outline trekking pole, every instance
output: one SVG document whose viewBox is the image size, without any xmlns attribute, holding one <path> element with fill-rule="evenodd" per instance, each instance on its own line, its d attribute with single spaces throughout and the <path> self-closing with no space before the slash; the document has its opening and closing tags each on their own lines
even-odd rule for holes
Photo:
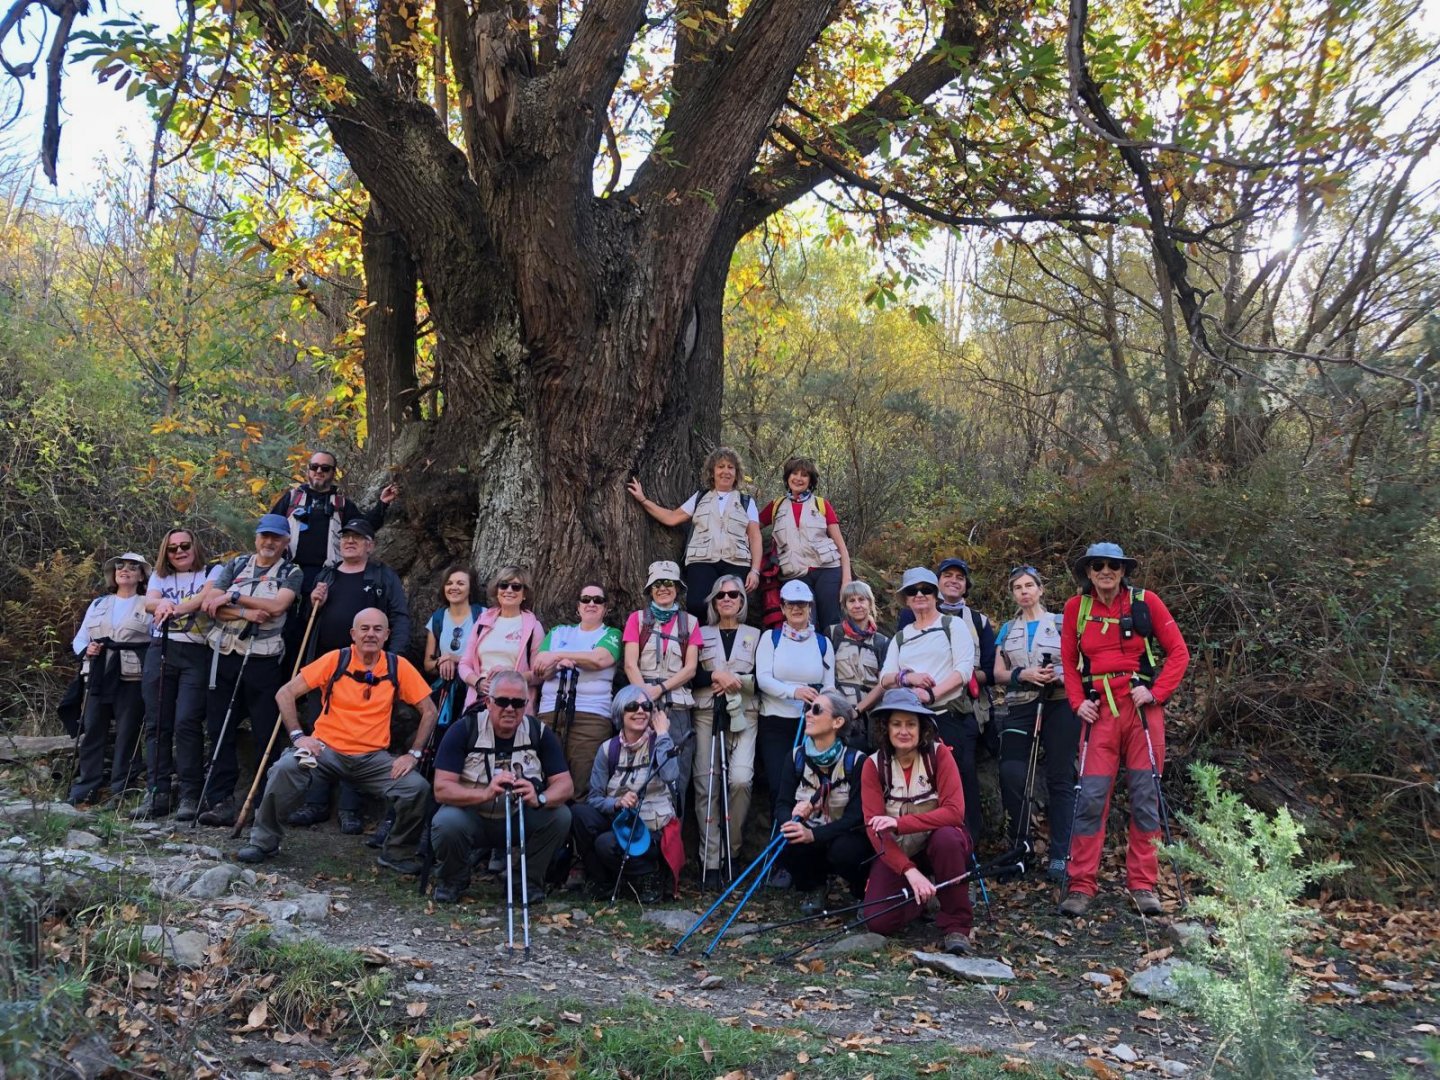
<svg viewBox="0 0 1440 1080">
<path fill-rule="evenodd" d="M 1024 836 L 1020 836 L 1018 831 L 1011 841 L 1017 843 L 1022 839 L 1028 842 L 1033 841 L 1033 797 L 1036 778 L 1046 690 L 1043 686 L 1039 693 L 1031 744 L 1025 785 L 1023 791 L 1022 809 L 1024 816 Z M 1042 666 L 1050 666 L 1053 661 L 1050 653 L 1042 653 Z"/>
<path fill-rule="evenodd" d="M 622 857 L 610 901 L 615 903 L 624 875 L 625 869 L 632 854 L 641 855 L 649 846 L 649 832 L 640 815 L 640 806 L 644 799 L 646 790 L 657 772 L 663 765 L 657 753 L 648 763 L 647 773 L 635 792 L 637 798 L 636 807 L 620 810 L 610 826 L 622 851 Z M 674 743 L 666 762 L 679 755 L 684 745 L 694 734 L 693 730 L 683 735 L 678 743 Z M 622 817 L 629 827 L 621 830 Z"/>
<path fill-rule="evenodd" d="M 235 701 L 243 681 L 243 675 L 250 656 L 249 647 L 243 655 L 219 733 L 215 741 L 198 801 L 198 805 L 202 812 L 206 805 L 206 798 L 218 757 L 226 739 Z M 256 624 L 248 621 L 246 626 L 238 635 L 237 640 L 247 640 Z M 199 812 L 190 824 L 192 831 L 198 827 Z"/>
<path fill-rule="evenodd" d="M 520 849 L 521 908 L 524 958 L 530 959 L 531 950 L 529 907 L 528 872 L 525 808 L 522 798 L 517 792 L 514 798 L 514 807 L 518 822 L 518 837 Z"/>
<path fill-rule="evenodd" d="M 717 759 L 721 737 L 719 733 L 719 712 L 720 702 L 718 694 L 712 707 L 712 730 L 706 770 L 707 780 L 707 794 L 701 848 L 701 865 L 702 883 L 708 868 L 713 833 L 716 827 L 715 811 L 718 794 L 715 788 Z"/>
<path fill-rule="evenodd" d="M 766 861 L 779 840 L 784 838 L 777 837 L 769 842 L 759 855 L 735 878 L 731 881 L 714 902 L 691 926 L 672 947 L 671 952 L 675 956 L 683 946 L 729 897 L 733 893 Z"/>
<path fill-rule="evenodd" d="M 728 741 L 728 717 L 725 731 L 721 733 L 719 740 L 720 768 L 720 794 L 722 810 L 722 856 L 725 866 L 726 881 L 733 877 L 733 863 L 729 785 Z"/>
<path fill-rule="evenodd" d="M 440 722 L 446 715 L 446 711 L 452 698 L 455 680 L 445 682 L 437 708 L 437 725 L 432 731 L 422 755 L 420 770 L 422 777 L 433 787 L 428 795 L 424 824 L 422 828 L 419 853 L 423 865 L 418 878 L 418 890 L 420 897 L 426 895 L 434 864 L 434 852 L 430 834 L 434 816 L 439 809 L 433 793 L 434 757 L 441 726 Z"/>
<path fill-rule="evenodd" d="M 79 772 L 79 760 L 83 739 L 90 692 L 91 660 L 87 657 L 82 660 L 81 670 L 82 686 L 80 709 L 73 746 L 72 762 L 65 791 L 67 800 L 78 778 Z"/>
<path fill-rule="evenodd" d="M 504 795 L 505 805 L 505 842 L 506 888 L 507 947 L 513 953 L 514 945 L 514 872 L 511 792 L 507 790 Z"/>
<path fill-rule="evenodd" d="M 257 761 L 256 770 L 243 805 L 238 815 L 231 834 L 232 839 L 240 837 L 251 811 L 259 787 L 264 776 L 279 733 L 284 726 L 277 717 L 265 749 Z M 319 608 L 312 605 L 310 614 L 292 670 L 291 681 L 298 675 Z"/>
<path fill-rule="evenodd" d="M 1161 778 L 1150 730 L 1147 713 L 1148 706 L 1138 706 L 1137 711 L 1140 717 L 1146 744 L 1152 781 L 1155 789 L 1164 845 L 1168 850 L 1176 882 L 1178 900 L 1182 908 L 1188 905 L 1173 847 L 1174 842 L 1169 821 L 1168 804 L 1161 787 Z"/>
<path fill-rule="evenodd" d="M 862 902 L 859 907 L 884 904 L 889 905 L 867 914 L 863 912 L 858 918 L 848 921 L 837 930 L 797 948 L 771 958 L 772 963 L 783 963 L 807 951 L 856 929 L 875 918 L 899 909 L 914 901 L 912 892 L 907 888 L 902 890 L 902 894 L 880 900 Z M 1028 844 L 984 865 L 983 869 L 988 871 L 1016 869 L 1023 874 L 1026 868 L 1022 852 L 1028 853 Z M 977 865 L 946 881 L 936 884 L 936 892 L 966 882 L 973 876 L 978 876 L 983 867 Z"/>
<path fill-rule="evenodd" d="M 1089 743 L 1094 724 L 1093 720 L 1083 725 L 1074 793 L 1075 799 L 1075 816 L 1077 817 L 1083 791 L 1082 787 Z M 1100 698 L 1099 690 L 1091 686 L 1087 692 L 1087 700 L 1094 702 L 1098 705 Z M 1073 834 L 1072 837 L 1071 850 L 1067 850 L 1065 857 L 1067 876 L 1063 887 L 1068 888 L 1068 867 L 1071 861 L 1073 846 Z"/>
</svg>

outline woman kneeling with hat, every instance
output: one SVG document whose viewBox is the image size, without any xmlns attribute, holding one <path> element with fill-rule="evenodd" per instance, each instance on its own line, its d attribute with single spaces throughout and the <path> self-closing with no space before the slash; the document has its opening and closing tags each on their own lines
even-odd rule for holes
<svg viewBox="0 0 1440 1080">
<path fill-rule="evenodd" d="M 877 912 L 866 920 L 869 930 L 888 936 L 897 933 L 921 914 L 931 897 L 939 896 L 940 912 L 937 918 L 946 951 L 959 955 L 969 954 L 973 915 L 968 884 L 961 882 L 938 891 L 936 885 L 965 873 L 973 851 L 965 825 L 965 807 L 959 772 L 950 748 L 940 741 L 934 715 L 910 689 L 889 690 L 877 705 L 871 739 L 879 749 L 865 761 L 861 776 L 862 806 L 870 840 L 878 855 L 867 882 L 865 911 Z M 897 907 L 882 902 L 906 889 L 914 901 Z M 932 876 L 927 876 L 919 864 L 927 865 Z"/>
</svg>

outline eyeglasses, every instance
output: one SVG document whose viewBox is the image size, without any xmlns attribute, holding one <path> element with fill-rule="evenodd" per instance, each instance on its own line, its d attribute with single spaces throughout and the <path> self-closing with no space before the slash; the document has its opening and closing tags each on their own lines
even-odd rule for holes
<svg viewBox="0 0 1440 1080">
<path fill-rule="evenodd" d="M 316 463 L 312 462 L 307 465 L 310 472 L 333 473 L 336 467 L 334 464 Z"/>
<path fill-rule="evenodd" d="M 458 650 L 462 636 L 465 628 L 461 626 L 452 627 L 452 633 L 449 648 L 452 652 Z"/>
<path fill-rule="evenodd" d="M 192 548 L 192 542 L 187 541 L 185 542 L 180 542 L 167 545 L 167 552 L 172 554 L 189 552 Z"/>
<path fill-rule="evenodd" d="M 500 583 L 496 586 L 497 591 L 522 591 L 526 588 L 523 582 L 516 581 Z"/>
<path fill-rule="evenodd" d="M 677 581 L 670 579 L 659 579 L 652 583 L 652 588 L 677 588 Z"/>
<path fill-rule="evenodd" d="M 810 714 L 815 715 L 824 715 L 827 709 L 827 705 L 820 701 L 816 701 L 810 703 L 806 711 Z"/>
<path fill-rule="evenodd" d="M 933 597 L 938 595 L 938 589 L 934 586 L 926 584 L 922 585 L 914 586 L 902 590 L 901 595 L 906 598 L 912 598 L 916 596 L 926 596 Z"/>
<path fill-rule="evenodd" d="M 742 592 L 731 590 L 715 593 L 715 600 L 739 600 L 742 596 Z"/>
<path fill-rule="evenodd" d="M 581 594 L 579 597 L 579 603 L 586 604 L 603 605 L 606 601 L 605 595 L 589 594 Z"/>
<path fill-rule="evenodd" d="M 1116 560 L 1105 558 L 1095 558 L 1089 561 L 1088 568 L 1092 570 L 1107 571 L 1107 570 L 1122 571 L 1125 569 L 1125 564 Z"/>
<path fill-rule="evenodd" d="M 637 712 L 651 712 L 653 708 L 652 703 L 640 701 L 629 701 L 623 707 L 623 712 L 627 714 Z"/>
<path fill-rule="evenodd" d="M 522 710 L 527 704 L 527 700 L 523 698 L 493 697 L 490 702 L 498 708 L 504 710 Z"/>
</svg>

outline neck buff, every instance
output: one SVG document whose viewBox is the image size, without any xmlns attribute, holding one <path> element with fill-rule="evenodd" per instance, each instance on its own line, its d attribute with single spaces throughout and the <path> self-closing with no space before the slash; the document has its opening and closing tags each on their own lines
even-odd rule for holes
<svg viewBox="0 0 1440 1080">
<path fill-rule="evenodd" d="M 806 491 L 798 495 L 791 493 L 787 491 L 787 497 L 791 502 L 798 503 L 802 503 L 811 499 L 814 494 L 813 490 L 807 489 Z"/>
<path fill-rule="evenodd" d="M 876 633 L 877 628 L 872 621 L 868 628 L 857 627 L 847 615 L 842 621 L 844 634 L 848 638 L 863 641 L 868 640 Z"/>
<path fill-rule="evenodd" d="M 807 641 L 812 635 L 813 630 L 809 627 L 802 631 L 798 631 L 794 629 L 787 623 L 782 625 L 782 629 L 783 635 L 787 638 L 799 642 Z"/>
<path fill-rule="evenodd" d="M 680 610 L 679 602 L 668 607 L 661 607 L 652 600 L 648 606 L 650 615 L 656 624 L 663 625 L 669 622 Z"/>
<path fill-rule="evenodd" d="M 648 741 L 649 733 L 648 729 L 643 733 L 632 743 L 626 741 L 623 731 L 619 736 L 623 748 L 628 752 L 632 754 L 636 752 Z"/>
<path fill-rule="evenodd" d="M 821 752 L 816 750 L 812 738 L 807 735 L 804 740 L 804 753 L 806 760 L 819 770 L 828 770 L 840 756 L 844 749 L 844 744 L 837 738 L 828 750 Z"/>
</svg>

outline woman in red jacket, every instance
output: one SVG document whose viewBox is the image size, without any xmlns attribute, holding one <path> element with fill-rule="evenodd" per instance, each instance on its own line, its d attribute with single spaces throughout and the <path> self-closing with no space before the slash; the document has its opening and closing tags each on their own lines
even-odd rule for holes
<svg viewBox="0 0 1440 1080">
<path fill-rule="evenodd" d="M 1082 590 L 1065 604 L 1061 640 L 1067 699 L 1082 723 L 1080 790 L 1075 809 L 1067 894 L 1060 906 L 1061 913 L 1075 918 L 1085 913 L 1095 894 L 1109 801 L 1119 767 L 1124 767 L 1129 794 L 1130 823 L 1127 857 L 1127 883 L 1132 901 L 1144 917 L 1164 912 L 1155 890 L 1158 870 L 1155 842 L 1161 831 L 1161 805 L 1155 776 L 1163 768 L 1165 740 L 1162 706 L 1174 692 L 1188 667 L 1189 651 L 1168 609 L 1154 593 L 1132 587 L 1129 576 L 1139 564 L 1114 543 L 1094 543 L 1073 566 Z M 1164 668 L 1158 668 L 1154 645 L 1164 652 Z"/>
<path fill-rule="evenodd" d="M 940 912 L 937 918 L 946 951 L 959 955 L 969 954 L 973 915 L 968 884 L 960 883 L 938 891 L 936 885 L 965 873 L 971 857 L 971 843 L 965 827 L 964 800 L 959 772 L 949 747 L 940 741 L 934 715 L 909 688 L 887 690 L 876 709 L 871 743 L 879 748 L 863 765 L 861 775 L 862 810 L 869 839 L 878 854 L 867 883 L 864 911 L 877 910 L 866 919 L 869 930 L 891 936 L 920 916 L 930 898 L 939 895 Z M 913 900 L 898 907 L 880 902 L 906 889 Z"/>
</svg>

